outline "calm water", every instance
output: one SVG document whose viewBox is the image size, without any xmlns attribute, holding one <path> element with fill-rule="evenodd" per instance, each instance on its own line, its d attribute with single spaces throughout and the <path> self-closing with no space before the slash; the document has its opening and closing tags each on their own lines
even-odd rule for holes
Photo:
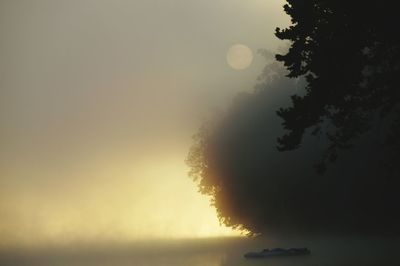
<svg viewBox="0 0 400 266">
<path fill-rule="evenodd" d="M 256 265 L 285 266 L 294 265 L 299 266 L 354 265 L 400 265 L 400 242 L 398 238 L 321 237 L 317 238 L 258 239 L 227 239 L 144 242 L 131 244 L 107 246 L 103 245 L 89 246 L 75 246 L 60 248 L 51 248 L 31 250 L 27 249 L 0 251 L 0 266 L 22 266 L 26 265 L 49 266 L 69 266 L 73 265 L 82 266 L 188 266 L 241 266 Z M 243 259 L 243 254 L 248 251 L 254 251 L 276 246 L 287 247 L 307 247 L 311 249 L 312 255 L 303 257 L 291 257 L 256 259 Z"/>
</svg>

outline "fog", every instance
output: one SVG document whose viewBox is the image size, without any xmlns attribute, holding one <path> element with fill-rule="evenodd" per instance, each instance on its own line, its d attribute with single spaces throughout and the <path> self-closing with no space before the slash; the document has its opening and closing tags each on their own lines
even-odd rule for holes
<svg viewBox="0 0 400 266">
<path fill-rule="evenodd" d="M 218 224 L 214 208 L 210 208 L 208 198 L 198 194 L 195 184 L 188 178 L 184 160 L 194 132 L 204 118 L 228 105 L 237 92 L 251 90 L 265 62 L 255 51 L 261 48 L 275 49 L 281 45 L 273 35 L 274 27 L 288 25 L 288 19 L 282 12 L 283 1 L 239 0 L 200 1 L 188 0 L 157 1 L 55 0 L 19 1 L 0 1 L 0 187 L 0 246 L 7 246 L 106 240 L 119 241 L 146 238 L 170 238 L 233 235 L 238 234 Z M 225 59 L 227 50 L 235 43 L 241 43 L 253 49 L 254 59 L 249 68 L 238 71 L 230 68 Z"/>
</svg>

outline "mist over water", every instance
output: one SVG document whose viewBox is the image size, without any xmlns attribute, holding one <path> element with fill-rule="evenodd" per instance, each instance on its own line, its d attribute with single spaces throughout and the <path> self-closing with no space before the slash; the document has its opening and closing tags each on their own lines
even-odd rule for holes
<svg viewBox="0 0 400 266">
<path fill-rule="evenodd" d="M 328 232 L 328 223 L 357 229 L 361 223 L 388 232 L 397 229 L 397 188 L 382 181 L 381 174 L 365 166 L 381 156 L 369 147 L 341 157 L 333 169 L 332 179 L 312 175 L 311 162 L 318 145 L 308 145 L 305 155 L 296 157 L 275 151 L 276 139 L 280 134 L 281 122 L 275 114 L 298 88 L 288 91 L 291 80 L 284 80 L 275 90 L 263 83 L 254 89 L 260 94 L 248 94 L 265 64 L 262 54 L 249 52 L 244 58 L 226 56 L 231 45 L 241 43 L 253 51 L 262 48 L 275 51 L 282 43 L 274 37 L 275 28 L 288 26 L 291 20 L 284 14 L 282 6 L 285 1 L 243 0 L 145 0 L 141 1 L 109 0 L 64 1 L 50 0 L 20 1 L 0 1 L 0 179 L 0 266 L 219 266 L 239 266 L 262 265 L 276 266 L 373 265 L 400 265 L 397 253 L 400 247 L 399 237 L 335 236 L 330 235 L 285 237 L 272 235 L 270 226 L 264 238 L 203 238 L 238 235 L 219 223 L 215 209 L 209 206 L 209 198 L 199 194 L 195 185 L 187 176 L 188 169 L 184 162 L 193 134 L 204 118 L 228 107 L 236 94 L 241 93 L 234 101 L 239 107 L 221 135 L 221 160 L 230 172 L 237 173 L 236 180 L 226 179 L 238 211 L 244 210 L 242 224 L 251 224 L 253 218 L 262 217 L 259 228 L 264 229 L 265 221 L 283 228 L 283 221 L 293 222 L 293 233 L 303 226 L 297 221 L 306 216 L 303 224 L 319 232 Z M 307 247 L 312 251 L 309 256 L 256 259 L 244 259 L 244 253 L 275 247 Z M 273 67 L 266 67 L 261 75 L 272 79 Z M 250 175 L 255 182 L 247 187 L 237 180 L 249 180 Z M 228 155 L 240 155 L 227 164 Z M 229 66 L 229 58 L 237 63 Z M 176 240 L 187 237 L 193 240 Z"/>
<path fill-rule="evenodd" d="M 265 265 L 276 266 L 297 265 L 302 266 L 319 265 L 398 265 L 399 261 L 396 257 L 396 253 L 400 246 L 399 238 L 383 237 L 329 236 L 312 236 L 314 237 L 244 238 L 221 238 L 197 240 L 178 240 L 144 241 L 127 244 L 104 244 L 75 245 L 61 247 L 9 250 L 0 252 L 0 265 L 9 266 L 41 265 L 46 266 L 62 266 L 66 265 L 89 266 L 126 266 L 130 265 L 141 266 L 188 266 L 232 266 Z M 244 259 L 243 254 L 249 251 L 258 251 L 262 249 L 272 247 L 308 247 L 311 251 L 311 255 L 295 257 L 282 257 L 258 259 Z"/>
<path fill-rule="evenodd" d="M 203 119 L 213 112 L 228 105 L 236 93 L 251 89 L 266 60 L 256 52 L 250 66 L 240 71 L 232 69 L 226 62 L 227 51 L 234 43 L 243 43 L 254 51 L 261 48 L 275 49 L 282 44 L 273 35 L 276 25 L 288 25 L 289 21 L 282 8 L 284 1 L 197 0 L 86 0 L 70 1 L 56 0 L 0 1 L 0 184 L 0 247 L 20 244 L 63 243 L 73 241 L 126 241 L 152 237 L 165 238 L 210 237 L 232 235 L 232 230 L 219 225 L 214 208 L 210 207 L 208 198 L 198 194 L 196 186 L 187 176 L 188 169 L 184 161 L 192 141 L 191 137 Z"/>
</svg>

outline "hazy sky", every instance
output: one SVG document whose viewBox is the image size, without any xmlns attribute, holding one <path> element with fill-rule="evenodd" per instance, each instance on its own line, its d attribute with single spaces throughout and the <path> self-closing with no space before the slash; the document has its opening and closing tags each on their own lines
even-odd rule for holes
<svg viewBox="0 0 400 266">
<path fill-rule="evenodd" d="M 283 1 L 269 0 L 72 0 L 0 0 L 0 245 L 101 239 L 128 240 L 146 237 L 192 237 L 231 234 L 229 230 L 219 226 L 214 209 L 209 206 L 208 199 L 198 194 L 196 186 L 187 176 L 187 168 L 184 162 L 193 134 L 207 115 L 226 106 L 238 91 L 250 91 L 262 69 L 265 60 L 255 52 L 261 48 L 274 49 L 283 45 L 272 35 L 276 26 L 284 27 L 289 22 L 282 9 Z M 226 63 L 226 52 L 235 43 L 247 45 L 254 53 L 253 63 L 245 70 L 234 70 Z"/>
</svg>

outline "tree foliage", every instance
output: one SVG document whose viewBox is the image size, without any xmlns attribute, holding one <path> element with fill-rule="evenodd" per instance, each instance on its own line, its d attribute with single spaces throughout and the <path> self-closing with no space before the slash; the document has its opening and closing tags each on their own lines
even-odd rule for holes
<svg viewBox="0 0 400 266">
<path fill-rule="evenodd" d="M 290 105 L 290 95 L 295 94 L 304 95 L 305 81 L 286 78 L 287 72 L 275 62 L 265 68 L 262 82 L 258 85 L 253 93 L 243 93 L 237 96 L 231 107 L 225 112 L 204 123 L 194 137 L 194 142 L 187 158 L 187 163 L 191 170 L 190 175 L 197 183 L 201 193 L 211 196 L 221 222 L 234 228 L 245 229 L 254 234 L 263 233 L 356 232 L 395 232 L 399 218 L 396 210 L 399 199 L 398 187 L 394 185 L 396 181 L 382 179 L 377 162 L 385 152 L 379 145 L 368 145 L 378 139 L 375 131 L 360 137 L 352 149 L 342 152 L 336 163 L 321 178 L 310 165 L 319 159 L 322 153 L 330 144 L 329 139 L 323 136 L 316 138 L 307 130 L 304 137 L 302 146 L 292 151 L 280 152 L 276 149 L 276 138 L 284 133 L 281 124 L 281 120 L 276 114 L 277 108 Z"/>
<path fill-rule="evenodd" d="M 276 55 L 276 59 L 284 64 L 284 69 L 275 62 L 266 66 L 262 80 L 253 93 L 239 95 L 226 113 L 204 123 L 196 135 L 187 159 L 191 176 L 198 184 L 200 192 L 211 196 L 221 221 L 228 226 L 246 229 L 255 234 L 274 231 L 373 232 L 399 233 L 398 224 L 400 220 L 398 212 L 400 177 L 400 93 L 397 80 L 400 70 L 399 29 L 396 23 L 396 10 L 394 2 L 358 1 L 287 0 L 284 11 L 292 17 L 292 25 L 286 29 L 276 29 L 277 38 L 291 41 L 287 53 Z M 312 169 L 311 164 L 318 161 L 317 171 L 326 175 L 320 176 Z M 327 161 L 337 161 L 326 170 Z"/>
<path fill-rule="evenodd" d="M 246 229 L 254 233 L 260 233 L 266 225 L 277 225 L 283 218 L 280 212 L 284 212 L 279 202 L 283 202 L 287 185 L 291 186 L 286 181 L 290 171 L 285 171 L 285 155 L 279 153 L 276 149 L 276 138 L 283 132 L 279 125 L 279 118 L 275 115 L 275 110 L 287 101 L 288 96 L 300 87 L 299 82 L 288 79 L 284 77 L 286 73 L 280 65 L 276 62 L 266 66 L 261 82 L 255 89 L 254 93 L 244 93 L 237 95 L 231 107 L 224 114 L 214 117 L 203 124 L 194 137 L 194 143 L 191 148 L 186 161 L 190 168 L 190 175 L 198 184 L 199 192 L 212 196 L 213 204 L 216 208 L 221 222 L 228 226 L 241 229 Z M 265 217 L 265 213 L 275 213 L 275 216 Z M 301 171 L 307 171 L 306 167 Z"/>
<path fill-rule="evenodd" d="M 394 1 L 350 1 L 346 2 L 329 0 L 288 0 L 284 8 L 293 21 L 289 28 L 276 30 L 276 37 L 292 42 L 287 54 L 277 54 L 277 60 L 282 61 L 289 71 L 288 77 L 305 77 L 307 81 L 306 94 L 302 96 L 292 95 L 292 107 L 282 108 L 277 113 L 284 120 L 283 127 L 289 131 L 278 139 L 280 151 L 292 150 L 300 147 L 305 130 L 312 127 L 314 134 L 327 134 L 330 144 L 317 168 L 320 172 L 324 172 L 326 161 L 336 161 L 338 150 L 349 148 L 354 140 L 377 124 L 375 120 L 382 120 L 385 125 L 392 124 L 386 132 L 392 136 L 400 133 L 398 129 L 400 93 L 398 79 L 400 72 L 400 31 L 397 25 L 397 9 Z M 393 169 L 399 154 L 393 150 L 387 152 L 393 154 L 385 160 Z M 391 145 L 395 144 L 393 138 L 388 138 L 387 143 Z M 323 127 L 328 123 L 329 129 Z"/>
</svg>

